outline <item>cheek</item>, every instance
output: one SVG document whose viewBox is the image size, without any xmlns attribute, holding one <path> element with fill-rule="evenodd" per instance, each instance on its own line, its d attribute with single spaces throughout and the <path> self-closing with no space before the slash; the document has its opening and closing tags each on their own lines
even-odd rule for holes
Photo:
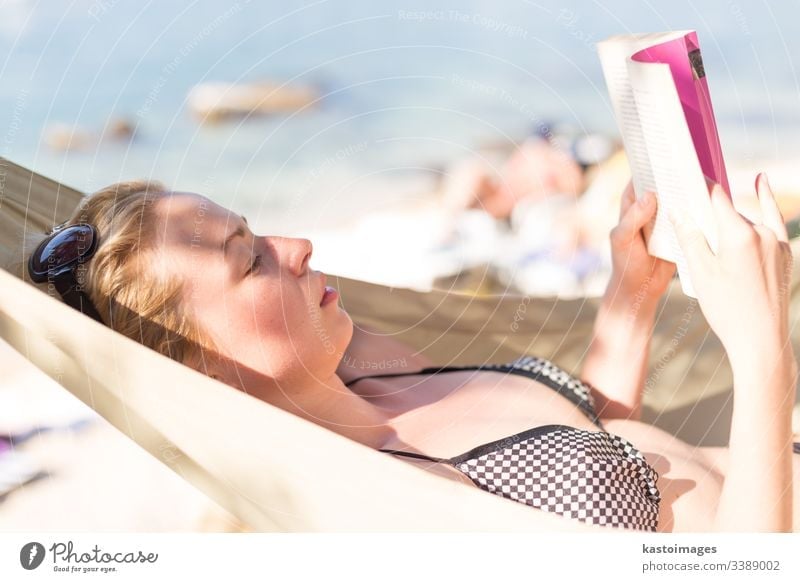
<svg viewBox="0 0 800 582">
<path fill-rule="evenodd" d="M 352 323 L 347 314 L 336 306 L 331 304 L 321 307 L 315 303 L 308 304 L 301 296 L 294 305 L 292 314 L 286 313 L 286 320 L 291 326 L 291 336 L 294 342 L 302 347 L 298 348 L 297 352 L 309 366 L 319 371 L 325 368 L 329 368 L 333 364 L 331 371 L 335 369 L 347 346 L 352 335 Z"/>
<path fill-rule="evenodd" d="M 334 351 L 331 340 L 332 332 L 328 319 L 319 306 L 304 301 L 303 298 L 299 298 L 291 315 L 287 315 L 287 321 L 292 323 L 295 328 L 294 335 L 304 344 L 305 350 L 308 355 L 321 351 Z"/>
<path fill-rule="evenodd" d="M 240 337 L 235 342 L 240 348 L 240 354 L 254 350 L 253 358 L 257 354 L 268 355 L 270 369 L 276 374 L 284 375 L 301 373 L 301 369 L 314 374 L 333 373 L 352 336 L 352 322 L 345 312 L 332 305 L 322 308 L 306 300 L 307 290 L 291 285 L 284 286 L 282 292 L 274 286 L 266 286 L 248 295 L 248 299 L 238 306 L 238 314 L 243 324 Z"/>
<path fill-rule="evenodd" d="M 292 285 L 266 285 L 253 294 L 246 307 L 249 328 L 258 335 L 259 340 L 286 354 L 302 355 L 315 347 L 315 340 L 327 326 L 324 318 L 320 316 L 318 306 L 306 303 L 306 296 L 299 287 Z"/>
</svg>

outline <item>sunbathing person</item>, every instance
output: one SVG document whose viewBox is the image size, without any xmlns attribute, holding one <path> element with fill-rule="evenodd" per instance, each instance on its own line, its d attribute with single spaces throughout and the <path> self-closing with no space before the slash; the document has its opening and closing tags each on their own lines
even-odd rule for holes
<svg viewBox="0 0 800 582">
<path fill-rule="evenodd" d="M 355 327 L 323 273 L 308 267 L 313 245 L 305 239 L 253 235 L 245 219 L 196 194 L 168 191 L 157 183 L 134 182 L 112 185 L 86 198 L 66 224 L 33 242 L 26 277 L 123 334 L 242 391 L 373 448 L 394 455 L 441 475 L 554 514 L 588 523 L 649 531 L 791 531 L 800 529 L 800 455 L 792 454 L 791 416 L 797 368 L 788 333 L 788 295 L 791 254 L 783 222 L 767 183 L 760 177 L 757 186 L 764 222 L 756 226 L 741 217 L 724 194 L 714 190 L 712 198 L 719 229 L 719 253 L 711 253 L 701 233 L 682 221 L 675 224 L 689 261 L 701 308 L 733 364 L 735 402 L 729 447 L 693 447 L 639 420 L 645 371 L 657 304 L 674 274 L 673 265 L 647 255 L 641 231 L 657 209 L 654 195 L 636 203 L 630 187 L 623 196 L 619 223 L 611 233 L 614 271 L 600 309 L 581 377 L 572 377 L 554 363 L 526 354 L 508 364 L 441 368 L 396 340 Z M 404 360 L 412 371 L 371 374 L 351 362 L 382 362 Z"/>
</svg>

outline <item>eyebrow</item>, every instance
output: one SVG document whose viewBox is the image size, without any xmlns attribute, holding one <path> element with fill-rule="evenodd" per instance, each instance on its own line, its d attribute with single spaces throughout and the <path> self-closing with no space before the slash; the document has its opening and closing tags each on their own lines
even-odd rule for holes
<svg viewBox="0 0 800 582">
<path fill-rule="evenodd" d="M 228 250 L 229 244 L 235 237 L 239 236 L 244 237 L 244 229 L 240 224 L 233 233 L 231 233 L 223 242 L 220 247 L 224 255 L 226 255 Z M 248 224 L 247 219 L 242 215 L 240 216 L 246 225 Z"/>
</svg>

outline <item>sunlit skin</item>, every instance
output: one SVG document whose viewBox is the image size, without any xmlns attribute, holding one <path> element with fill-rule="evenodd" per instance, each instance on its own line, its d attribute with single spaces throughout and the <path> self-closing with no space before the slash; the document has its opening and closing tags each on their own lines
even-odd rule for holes
<svg viewBox="0 0 800 582">
<path fill-rule="evenodd" d="M 234 387 L 373 448 L 399 448 L 443 457 L 452 456 L 484 443 L 544 424 L 563 424 L 586 430 L 598 429 L 566 399 L 544 386 L 523 377 L 490 372 L 423 375 L 363 380 L 348 388 L 343 383 L 374 372 L 345 365 L 343 361 L 376 361 L 405 358 L 408 372 L 434 363 L 407 346 L 372 329 L 356 328 L 337 300 L 321 305 L 326 277 L 308 266 L 314 249 L 308 240 L 254 235 L 241 217 L 194 193 L 171 193 L 156 204 L 158 240 L 154 269 L 186 280 L 185 299 L 188 308 L 224 349 L 219 358 L 208 355 L 208 373 Z M 599 312 L 594 336 L 581 377 L 595 386 L 597 408 L 607 430 L 631 440 L 660 475 L 658 484 L 662 497 L 658 531 L 709 531 L 714 525 L 728 466 L 728 448 L 692 447 L 662 430 L 639 421 L 644 376 L 657 303 L 673 276 L 675 266 L 647 254 L 641 230 L 657 210 L 654 195 L 637 204 L 630 188 L 622 198 L 619 224 L 611 234 L 614 270 Z M 424 463 L 425 468 L 448 478 L 470 483 L 462 474 L 452 468 Z M 794 472 L 794 499 L 800 498 L 800 455 L 789 460 Z M 776 274 L 765 268 L 750 276 L 756 288 Z M 740 309 L 734 297 L 710 309 Z M 739 332 L 722 328 L 729 346 L 739 345 L 732 335 Z M 640 305 L 632 322 L 629 307 L 635 293 Z M 800 501 L 789 507 L 794 513 L 794 524 L 800 524 Z M 220 245 L 240 228 L 240 233 L 229 240 L 227 255 Z M 783 384 L 788 378 L 776 378 L 776 395 Z M 762 325 L 764 334 L 777 332 Z"/>
</svg>

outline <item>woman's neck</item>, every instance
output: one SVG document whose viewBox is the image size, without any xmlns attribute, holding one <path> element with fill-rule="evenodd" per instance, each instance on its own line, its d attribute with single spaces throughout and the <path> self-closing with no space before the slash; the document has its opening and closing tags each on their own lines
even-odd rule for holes
<svg viewBox="0 0 800 582">
<path fill-rule="evenodd" d="M 291 390 L 269 390 L 269 395 L 262 398 L 272 404 L 369 447 L 377 449 L 394 440 L 397 435 L 389 423 L 391 416 L 388 412 L 348 389 L 337 375 L 333 374 L 330 378 L 323 380 L 316 378 L 308 378 L 303 386 L 293 381 Z"/>
</svg>

